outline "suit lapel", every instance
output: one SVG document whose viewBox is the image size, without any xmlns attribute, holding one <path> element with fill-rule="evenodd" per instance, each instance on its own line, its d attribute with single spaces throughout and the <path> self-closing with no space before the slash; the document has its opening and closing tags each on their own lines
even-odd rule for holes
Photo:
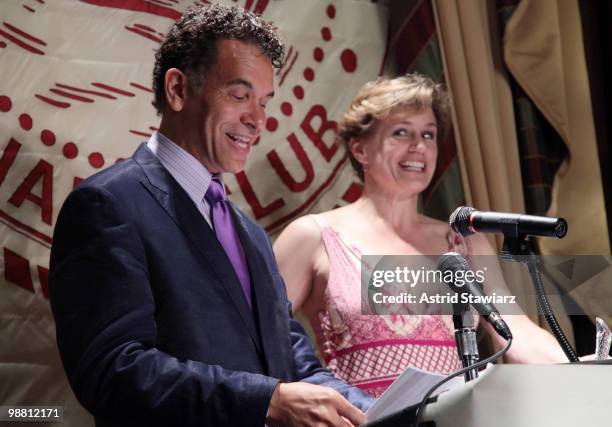
<svg viewBox="0 0 612 427">
<path fill-rule="evenodd" d="M 238 311 L 257 350 L 261 353 L 261 347 L 252 314 L 244 295 L 238 278 L 223 248 L 220 244 L 215 234 L 187 194 L 165 169 L 150 150 L 143 144 L 132 157 L 141 166 L 147 178 L 141 182 L 202 254 L 209 267 L 216 275 Z"/>
<path fill-rule="evenodd" d="M 285 365 L 290 356 L 287 354 L 290 350 L 288 325 L 283 322 L 287 316 L 287 308 L 286 301 L 279 301 L 279 296 L 275 289 L 273 273 L 268 269 L 263 255 L 258 247 L 254 245 L 253 238 L 249 233 L 247 224 L 243 221 L 241 216 L 232 204 L 232 213 L 250 270 L 253 295 L 253 308 L 259 320 L 259 332 L 267 366 L 267 371 L 270 376 L 284 379 L 290 367 Z"/>
</svg>

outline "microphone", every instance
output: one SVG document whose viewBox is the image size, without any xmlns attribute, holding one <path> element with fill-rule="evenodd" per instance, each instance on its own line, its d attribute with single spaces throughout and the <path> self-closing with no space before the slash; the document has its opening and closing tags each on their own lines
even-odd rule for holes
<svg viewBox="0 0 612 427">
<path fill-rule="evenodd" d="M 512 339 L 512 333 L 497 309 L 492 303 L 486 302 L 485 295 L 481 288 L 464 273 L 471 270 L 466 260 L 459 254 L 455 252 L 447 252 L 438 259 L 437 268 L 444 274 L 448 271 L 452 272 L 452 276 L 455 278 L 458 272 L 462 272 L 462 278 L 465 283 L 461 286 L 456 285 L 454 282 L 448 283 L 452 290 L 459 294 L 469 294 L 475 296 L 477 301 L 472 302 L 472 305 L 480 315 L 482 315 L 504 339 L 508 340 Z"/>
<path fill-rule="evenodd" d="M 451 215 L 449 219 L 449 223 L 452 229 L 463 236 L 467 236 L 479 232 L 502 232 L 505 236 L 512 237 L 527 236 L 544 236 L 562 238 L 566 235 L 568 226 L 565 219 L 521 214 L 490 212 L 482 212 L 470 207 L 463 206 L 456 209 Z"/>
</svg>

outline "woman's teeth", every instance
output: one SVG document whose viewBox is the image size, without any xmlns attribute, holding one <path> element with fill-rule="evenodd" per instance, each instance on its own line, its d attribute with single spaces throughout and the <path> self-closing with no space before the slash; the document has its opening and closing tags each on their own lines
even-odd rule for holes
<svg viewBox="0 0 612 427">
<path fill-rule="evenodd" d="M 408 162 L 404 162 L 400 163 L 400 167 L 404 169 L 412 170 L 417 171 L 423 171 L 425 166 L 424 162 L 409 161 Z"/>
</svg>

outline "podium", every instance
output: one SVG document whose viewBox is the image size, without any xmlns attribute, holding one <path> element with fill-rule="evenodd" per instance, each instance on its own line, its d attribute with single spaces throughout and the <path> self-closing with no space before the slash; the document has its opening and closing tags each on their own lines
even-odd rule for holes
<svg viewBox="0 0 612 427">
<path fill-rule="evenodd" d="M 441 394 L 427 404 L 419 427 L 516 427 L 521 426 L 556 427 L 609 425 L 612 417 L 612 366 L 608 364 L 569 364 L 565 365 L 499 365 L 491 366 L 476 379 L 459 387 Z M 368 427 L 414 426 L 416 407 L 410 407 L 365 425 Z"/>
</svg>

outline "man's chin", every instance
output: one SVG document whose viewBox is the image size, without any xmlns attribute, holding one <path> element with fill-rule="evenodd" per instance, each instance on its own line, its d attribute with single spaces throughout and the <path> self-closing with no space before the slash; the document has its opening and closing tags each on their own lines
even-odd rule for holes
<svg viewBox="0 0 612 427">
<path fill-rule="evenodd" d="M 240 163 L 242 164 L 236 164 L 228 166 L 224 171 L 226 173 L 237 174 L 244 171 L 245 167 L 245 163 Z"/>
</svg>

